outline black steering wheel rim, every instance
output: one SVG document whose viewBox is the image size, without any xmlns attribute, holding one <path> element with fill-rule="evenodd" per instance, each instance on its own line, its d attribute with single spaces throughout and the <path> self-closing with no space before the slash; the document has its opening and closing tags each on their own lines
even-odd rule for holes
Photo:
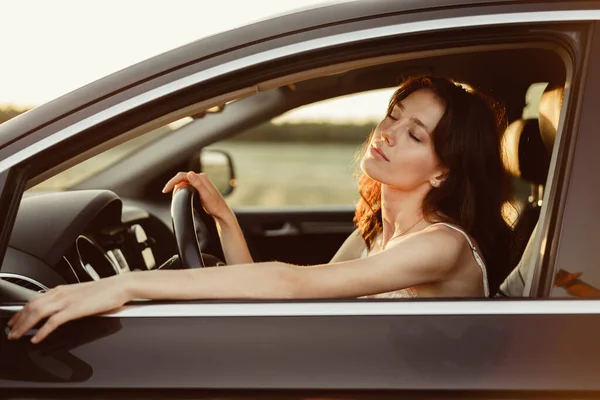
<svg viewBox="0 0 600 400">
<path fill-rule="evenodd" d="M 182 265 L 187 268 L 202 268 L 206 267 L 196 233 L 196 224 L 201 222 L 195 220 L 194 215 L 194 200 L 197 195 L 196 190 L 190 186 L 185 186 L 175 191 L 171 204 L 171 213 L 173 229 L 180 258 Z"/>
</svg>

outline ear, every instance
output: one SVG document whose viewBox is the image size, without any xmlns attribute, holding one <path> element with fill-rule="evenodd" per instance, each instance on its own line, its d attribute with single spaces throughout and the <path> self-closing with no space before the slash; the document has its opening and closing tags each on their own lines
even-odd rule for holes
<svg viewBox="0 0 600 400">
<path fill-rule="evenodd" d="M 431 185 L 436 188 L 440 186 L 446 179 L 448 174 L 448 170 L 445 168 L 441 168 L 430 181 Z"/>
</svg>

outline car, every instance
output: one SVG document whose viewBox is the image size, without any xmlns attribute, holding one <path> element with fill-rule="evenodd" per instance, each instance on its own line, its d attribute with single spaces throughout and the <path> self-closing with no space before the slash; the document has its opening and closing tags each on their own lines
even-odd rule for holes
<svg viewBox="0 0 600 400">
<path fill-rule="evenodd" d="M 600 1 L 405 0 L 343 2 L 281 16 L 206 38 L 150 59 L 99 80 L 0 125 L 0 279 L 1 360 L 0 389 L 7 398 L 97 398 L 107 396 L 147 398 L 269 397 L 304 398 L 438 397 L 447 398 L 575 398 L 600 396 L 600 272 L 596 247 L 600 241 L 600 192 L 596 172 L 600 167 L 597 106 L 600 102 Z M 346 96 L 393 89 L 403 77 L 424 74 L 446 76 L 491 95 L 505 106 L 508 123 L 504 136 L 506 166 L 514 178 L 519 212 L 510 216 L 518 241 L 511 254 L 514 270 L 492 298 L 288 300 L 248 301 L 132 301 L 114 312 L 69 322 L 35 346 L 26 339 L 7 341 L 7 320 L 41 290 L 146 269 L 220 266 L 223 256 L 214 223 L 196 202 L 193 191 L 180 190 L 174 197 L 160 193 L 164 183 L 178 171 L 206 170 L 232 203 L 255 261 L 279 260 L 297 264 L 326 263 L 352 230 L 354 184 L 348 165 L 368 130 L 327 139 L 325 133 L 296 132 L 292 124 L 267 124 L 290 111 Z M 281 207 L 277 196 L 289 196 L 293 189 L 296 203 Z M 272 196 L 249 200 L 251 190 Z M 247 134 L 263 147 L 248 145 Z M 273 132 L 255 130 L 268 125 Z"/>
</svg>

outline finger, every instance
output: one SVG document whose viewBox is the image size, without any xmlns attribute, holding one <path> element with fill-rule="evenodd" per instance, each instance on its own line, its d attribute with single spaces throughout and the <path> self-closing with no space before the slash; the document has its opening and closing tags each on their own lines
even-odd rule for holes
<svg viewBox="0 0 600 400">
<path fill-rule="evenodd" d="M 214 183 L 206 173 L 201 173 L 199 174 L 198 175 L 199 179 L 202 183 L 202 185 L 204 189 L 209 191 L 214 195 L 221 197 L 220 191 L 217 188 Z"/>
<path fill-rule="evenodd" d="M 162 191 L 163 193 L 167 193 L 171 191 L 175 186 L 175 185 L 179 183 L 187 180 L 187 172 L 178 172 L 174 177 L 169 180 L 165 186 Z"/>
<path fill-rule="evenodd" d="M 36 344 L 40 342 L 46 338 L 49 334 L 57 329 L 61 325 L 75 318 L 70 316 L 68 311 L 64 310 L 55 314 L 47 320 L 47 321 L 34 335 L 31 340 L 32 343 Z"/>
<path fill-rule="evenodd" d="M 221 212 L 226 206 L 224 203 L 224 198 L 206 173 L 200 173 L 198 174 L 188 174 L 188 178 L 197 190 L 199 194 L 202 206 L 208 214 L 215 216 Z"/>
<path fill-rule="evenodd" d="M 38 302 L 39 296 L 38 298 L 31 300 L 19 311 L 14 314 L 11 318 L 7 324 L 10 328 L 11 326 L 11 331 L 13 331 L 15 326 L 19 326 L 19 321 L 25 320 L 24 319 L 27 312 L 26 310 L 27 306 L 34 302 Z M 47 296 L 47 292 L 43 294 L 39 297 L 45 296 L 43 297 Z"/>
<path fill-rule="evenodd" d="M 209 178 L 204 173 L 196 174 L 195 172 L 191 171 L 187 174 L 187 179 L 192 186 L 201 194 L 206 190 L 207 186 L 206 180 Z"/>
<path fill-rule="evenodd" d="M 11 330 L 14 329 L 14 326 L 18 325 L 20 320 L 23 319 L 25 306 L 22 309 L 14 314 L 7 324 L 10 328 L 11 326 Z"/>
<path fill-rule="evenodd" d="M 61 301 L 51 300 L 42 302 L 28 303 L 21 312 L 21 315 L 12 328 L 9 337 L 11 339 L 18 339 L 43 319 L 61 310 L 63 306 Z"/>
<path fill-rule="evenodd" d="M 7 324 L 7 326 L 12 327 L 14 324 L 19 318 L 21 311 L 18 311 L 11 317 Z"/>
<path fill-rule="evenodd" d="M 185 181 L 183 181 L 181 182 L 176 184 L 173 189 L 173 195 L 180 189 L 184 187 L 189 185 L 189 183 Z"/>
<path fill-rule="evenodd" d="M 195 184 L 202 184 L 202 181 L 201 174 L 198 174 L 193 171 L 190 171 L 186 176 L 187 179 L 190 183 Z"/>
<path fill-rule="evenodd" d="M 188 172 L 179 172 L 172 178 L 168 181 L 162 191 L 163 193 L 167 193 L 171 191 L 178 184 L 187 180 L 186 176 Z"/>
</svg>

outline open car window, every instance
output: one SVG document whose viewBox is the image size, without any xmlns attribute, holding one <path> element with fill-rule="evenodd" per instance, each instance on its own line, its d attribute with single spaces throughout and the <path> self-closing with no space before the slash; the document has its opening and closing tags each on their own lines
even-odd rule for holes
<svg viewBox="0 0 600 400">
<path fill-rule="evenodd" d="M 319 75 L 239 99 L 217 114 L 195 119 L 187 117 L 123 143 L 38 185 L 33 189 L 64 189 L 83 179 L 78 189 L 110 189 L 117 198 L 107 203 L 124 202 L 123 215 L 111 215 L 111 206 L 100 208 L 81 227 L 81 232 L 53 232 L 65 243 L 62 254 L 56 246 L 50 254 L 28 248 L 23 239 L 34 232 L 15 230 L 15 250 L 44 255 L 44 260 L 59 276 L 44 286 L 51 287 L 62 279 L 67 283 L 98 279 L 109 275 L 161 267 L 177 252 L 169 233 L 169 197 L 159 193 L 164 182 L 178 171 L 199 168 L 199 164 L 190 164 L 203 150 L 218 149 L 225 150 L 233 162 L 236 186 L 226 200 L 239 212 L 237 216 L 255 261 L 278 260 L 300 265 L 327 263 L 353 229 L 353 208 L 358 198 L 354 162 L 359 147 L 385 112 L 389 98 L 404 69 L 423 62 L 457 71 L 469 62 L 473 71 L 480 71 L 478 64 L 493 58 L 499 63 L 511 57 L 522 57 L 528 64 L 530 69 L 514 78 L 515 85 L 498 84 L 496 80 L 466 73 L 456 80 L 493 93 L 505 106 L 510 127 L 529 113 L 532 126 L 538 124 L 536 110 L 542 88 L 539 84 L 551 76 L 557 80 L 564 80 L 563 61 L 550 51 L 537 49 L 532 53 L 519 48 L 459 54 L 372 65 L 335 74 Z M 526 167 L 540 165 L 540 154 L 527 150 L 521 125 L 517 124 L 512 140 L 513 173 L 516 189 L 516 213 L 511 216 L 514 226 L 521 230 L 519 247 L 510 261 L 516 266 L 529 242 L 543 206 L 539 199 L 531 196 L 532 190 L 546 184 L 545 179 L 527 174 Z M 218 241 L 216 230 L 204 245 L 209 255 Z M 158 161 L 166 157 L 178 169 L 170 169 Z M 303 213 L 279 208 L 283 206 L 303 206 Z M 180 140 L 187 140 L 186 157 L 177 146 Z M 261 122 L 256 120 L 256 106 L 266 115 Z M 85 173 L 103 176 L 103 180 L 86 177 Z M 22 214 L 40 207 L 22 207 Z M 92 267 L 95 263 L 102 263 L 102 272 Z M 141 227 L 144 239 L 137 239 Z M 551 65 L 555 69 L 542 70 L 546 65 Z M 215 246 L 216 257 L 223 257 Z M 73 244 L 66 238 L 73 235 Z M 27 204 L 40 200 L 36 197 Z M 154 260 L 148 268 L 148 259 Z"/>
</svg>

